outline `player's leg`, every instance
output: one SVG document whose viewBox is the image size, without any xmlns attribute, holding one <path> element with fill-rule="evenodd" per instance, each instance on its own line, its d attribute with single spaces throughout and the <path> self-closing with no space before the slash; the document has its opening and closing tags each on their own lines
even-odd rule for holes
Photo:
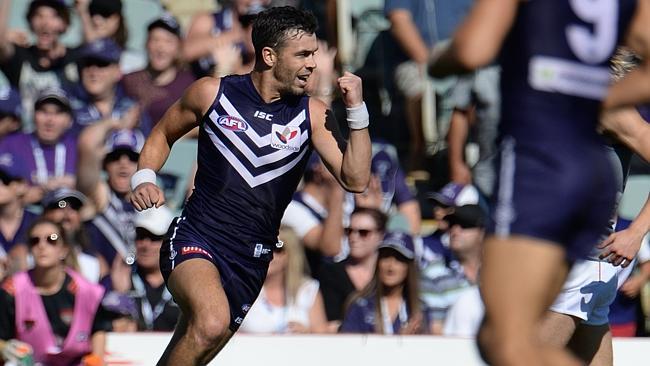
<svg viewBox="0 0 650 366">
<path fill-rule="evenodd" d="M 229 303 L 223 288 L 219 272 L 213 263 L 205 259 L 195 258 L 180 263 L 172 272 L 168 281 L 168 287 L 175 300 L 179 305 L 183 314 L 175 331 L 173 338 L 158 364 L 163 365 L 203 365 L 208 363 L 223 347 L 232 336 L 233 332 L 229 329 L 230 319 Z"/>
<path fill-rule="evenodd" d="M 564 249 L 559 245 L 541 240 L 520 236 L 513 236 L 506 238 L 489 237 L 485 244 L 480 284 L 486 311 L 486 317 L 481 327 L 478 339 L 482 353 L 489 363 L 496 365 L 579 365 L 579 362 L 564 350 L 542 345 L 538 337 L 538 326 L 546 310 L 562 287 L 568 272 Z"/>
<path fill-rule="evenodd" d="M 573 351 L 579 358 L 588 364 L 594 366 L 611 366 L 613 362 L 612 338 L 610 329 L 608 324 L 598 325 L 593 325 L 581 324 L 576 330 L 574 336 L 568 344 L 569 349 Z"/>
<path fill-rule="evenodd" d="M 542 344 L 562 348 L 566 347 L 579 325 L 580 319 L 566 314 L 559 313 L 552 311 L 547 311 L 539 327 L 539 337 Z"/>
</svg>

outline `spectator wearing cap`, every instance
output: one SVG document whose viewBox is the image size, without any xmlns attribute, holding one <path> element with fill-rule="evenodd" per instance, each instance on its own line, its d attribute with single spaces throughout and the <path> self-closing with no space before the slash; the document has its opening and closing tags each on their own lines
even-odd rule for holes
<svg viewBox="0 0 650 366">
<path fill-rule="evenodd" d="M 312 153 L 304 173 L 302 189 L 295 192 L 282 218 L 282 224 L 294 230 L 304 248 L 307 259 L 312 275 L 318 279 L 320 265 L 325 257 L 333 257 L 341 253 L 341 239 L 343 235 L 343 212 L 344 192 L 334 177 L 327 169 L 317 153 Z"/>
<path fill-rule="evenodd" d="M 423 320 L 419 296 L 419 275 L 412 238 L 409 234 L 401 232 L 394 232 L 386 234 L 378 248 L 378 255 L 373 278 L 367 286 L 357 293 L 351 299 L 339 332 L 350 333 L 405 334 L 418 334 L 426 331 Z"/>
<path fill-rule="evenodd" d="M 24 197 L 28 189 L 21 171 L 24 166 L 19 157 L 15 159 L 8 159 L 0 157 L 0 241 L 2 249 L 0 251 L 5 254 L 0 256 L 0 262 L 4 262 L 5 270 L 10 274 L 18 270 L 23 270 L 27 268 L 28 249 L 26 243 L 26 233 L 28 228 L 38 216 L 25 209 Z"/>
<path fill-rule="evenodd" d="M 229 2 L 220 10 L 213 13 L 206 12 L 198 14 L 192 19 L 183 48 L 183 55 L 185 60 L 191 63 L 196 78 L 207 76 L 221 77 L 233 73 L 245 73 L 250 71 L 254 57 L 251 34 L 252 23 L 257 13 L 261 12 L 268 5 L 269 1 L 234 0 Z"/>
<path fill-rule="evenodd" d="M 327 261 L 321 264 L 319 268 L 320 273 L 317 278 L 320 282 L 328 320 L 331 328 L 338 329 L 339 322 L 343 319 L 345 304 L 351 294 L 364 288 L 373 278 L 377 256 L 377 249 L 384 236 L 387 218 L 384 213 L 375 208 L 357 207 L 350 217 L 349 226 L 345 228 L 344 232 L 350 248 L 348 257 L 340 262 Z"/>
<path fill-rule="evenodd" d="M 81 135 L 79 139 L 79 150 L 80 156 L 78 182 L 77 189 L 88 197 L 90 202 L 95 207 L 96 216 L 87 226 L 88 233 L 94 246 L 107 261 L 110 267 L 116 258 L 123 260 L 133 256 L 135 232 L 133 224 L 135 210 L 128 200 L 130 192 L 130 178 L 136 170 L 139 153 L 144 143 L 144 136 L 137 130 L 114 130 L 108 129 L 106 124 L 100 123 L 88 127 Z M 107 180 L 102 179 L 102 168 L 106 173 Z"/>
<path fill-rule="evenodd" d="M 22 112 L 20 96 L 16 89 L 6 86 L 8 87 L 0 87 L 0 141 L 6 136 L 17 131 L 21 128 L 21 116 Z"/>
<path fill-rule="evenodd" d="M 97 251 L 91 243 L 83 225 L 82 211 L 87 199 L 81 192 L 68 188 L 58 188 L 58 189 L 48 192 L 42 200 L 43 212 L 43 217 L 59 224 L 63 227 L 66 241 L 75 253 L 80 273 L 88 280 L 94 283 L 98 283 L 100 279 L 108 273 L 108 267 L 105 260 Z"/>
<path fill-rule="evenodd" d="M 34 43 L 30 45 L 28 36 L 18 37 L 10 37 L 17 33 L 7 30 L 8 19 L 12 1 L 8 0 L 0 2 L 0 68 L 7 78 L 11 86 L 19 90 L 23 100 L 23 122 L 31 125 L 34 102 L 44 89 L 55 87 L 62 88 L 67 86 L 71 80 L 76 80 L 77 72 L 74 63 L 76 57 L 74 52 L 63 45 L 60 41 L 61 34 L 65 33 L 70 23 L 70 13 L 63 0 L 32 0 L 28 7 L 26 18 L 33 36 Z M 18 38 L 25 38 L 21 43 Z"/>
<path fill-rule="evenodd" d="M 159 120 L 170 106 L 181 97 L 183 92 L 194 80 L 193 74 L 181 67 L 181 52 L 182 42 L 181 27 L 173 16 L 165 14 L 148 25 L 146 47 L 148 58 L 147 68 L 127 75 L 123 78 L 122 82 L 128 95 L 138 101 L 144 112 L 154 124 Z"/>
<path fill-rule="evenodd" d="M 470 204 L 479 204 L 479 191 L 472 185 L 465 185 L 452 182 L 444 186 L 440 191 L 430 193 L 427 195 L 433 206 L 433 215 L 436 221 L 436 230 L 421 239 L 421 251 L 419 251 L 420 260 L 422 265 L 442 259 L 447 260 L 452 260 L 453 255 L 449 247 L 449 225 L 444 217 L 454 211 L 454 207 Z"/>
<path fill-rule="evenodd" d="M 34 122 L 35 130 L 31 133 L 19 133 L 8 136 L 0 142 L 0 157 L 4 159 L 15 159 L 19 156 L 25 166 L 23 170 L 25 180 L 30 186 L 30 190 L 25 198 L 28 203 L 35 203 L 41 200 L 45 192 L 61 187 L 74 187 L 76 183 L 77 153 L 76 141 L 73 135 L 66 134 L 72 123 L 72 118 L 70 104 L 66 95 L 61 89 L 51 88 L 43 91 L 36 101 L 34 108 Z"/>
<path fill-rule="evenodd" d="M 433 334 L 441 334 L 449 307 L 453 305 L 461 294 L 466 290 L 477 283 L 477 278 L 481 260 L 482 244 L 487 215 L 479 205 L 475 204 L 454 207 L 454 211 L 445 217 L 450 226 L 449 247 L 452 254 L 451 258 L 442 258 L 428 262 L 421 262 L 422 273 L 421 278 L 421 298 L 425 305 L 429 323 Z"/>
<path fill-rule="evenodd" d="M 135 213 L 135 229 L 136 233 L 135 244 L 135 265 L 131 267 L 123 261 L 114 262 L 111 277 L 112 290 L 121 293 L 127 293 L 134 298 L 136 305 L 136 318 L 139 331 L 170 331 L 174 329 L 180 314 L 179 308 L 174 302 L 170 293 L 166 288 L 159 264 L 159 255 L 164 235 L 167 231 L 173 219 L 171 211 L 165 206 Z"/>
<path fill-rule="evenodd" d="M 79 133 L 84 128 L 92 124 L 103 123 L 109 128 L 114 129 L 143 127 L 150 129 L 150 122 L 140 112 L 136 101 L 127 96 L 120 84 L 122 76 L 119 66 L 119 62 L 122 50 L 114 41 L 108 38 L 104 38 L 90 43 L 82 47 L 78 62 L 82 82 L 76 90 L 79 105 L 75 109 L 75 132 Z"/>
</svg>

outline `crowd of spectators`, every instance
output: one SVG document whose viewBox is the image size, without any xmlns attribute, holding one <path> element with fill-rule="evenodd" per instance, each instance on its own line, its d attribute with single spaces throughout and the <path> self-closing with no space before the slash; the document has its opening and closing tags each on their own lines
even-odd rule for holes
<svg viewBox="0 0 650 366">
<path fill-rule="evenodd" d="M 162 239 L 179 207 L 163 207 L 137 213 L 128 201 L 130 179 L 145 138 L 168 108 L 196 78 L 250 72 L 254 58 L 250 33 L 255 15 L 267 7 L 288 2 L 265 0 L 234 0 L 215 2 L 214 11 L 196 12 L 184 30 L 173 14 L 166 13 L 135 31 L 146 33 L 144 69 L 134 70 L 127 39 L 134 30 L 128 28 L 122 0 L 31 0 L 24 15 L 29 29 L 13 29 L 8 27 L 13 1 L 0 1 L 0 69 L 6 81 L 0 89 L 0 337 L 29 342 L 37 359 L 88 360 L 102 356 L 106 331 L 172 331 L 179 311 L 163 281 L 158 260 Z M 274 255 L 263 290 L 242 325 L 241 332 L 270 333 L 318 333 L 443 334 L 472 336 L 483 309 L 478 294 L 481 245 L 494 176 L 490 168 L 499 108 L 498 67 L 493 66 L 464 77 L 435 81 L 439 124 L 446 127 L 439 141 L 443 163 L 431 163 L 423 137 L 422 105 L 425 101 L 423 65 L 431 52 L 449 37 L 472 3 L 468 0 L 386 0 L 382 5 L 390 28 L 386 48 L 396 51 L 379 66 L 363 66 L 366 83 L 379 83 L 381 90 L 365 89 L 368 102 L 380 91 L 387 91 L 393 107 L 387 110 L 371 105 L 371 131 L 373 142 L 372 179 L 364 194 L 345 193 L 317 156 L 310 158 L 303 181 L 283 217 L 280 238 L 286 245 Z M 318 68 L 308 84 L 309 93 L 339 110 L 334 81 L 341 68 L 332 29 L 335 1 L 289 1 L 315 11 L 326 31 L 319 33 Z M 625 314 L 614 334 L 631 336 L 645 334 L 639 294 L 650 277 L 645 261 L 620 294 Z M 65 45 L 61 40 L 75 18 L 81 26 L 78 45 Z M 407 141 L 380 132 L 383 124 L 410 131 Z M 72 342 L 75 332 L 85 333 L 84 342 Z M 185 138 L 196 138 L 193 130 Z"/>
</svg>

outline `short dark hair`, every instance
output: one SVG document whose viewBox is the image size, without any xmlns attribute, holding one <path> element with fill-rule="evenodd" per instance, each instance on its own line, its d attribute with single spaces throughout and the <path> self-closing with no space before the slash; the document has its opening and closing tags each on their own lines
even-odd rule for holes
<svg viewBox="0 0 650 366">
<path fill-rule="evenodd" d="M 300 32 L 310 34 L 314 34 L 317 28 L 317 21 L 314 15 L 309 11 L 300 10 L 290 6 L 270 8 L 258 14 L 253 24 L 252 35 L 252 40 L 257 57 L 261 56 L 261 52 L 264 47 L 269 47 L 275 50 L 281 48 L 286 40 Z"/>
<path fill-rule="evenodd" d="M 64 21 L 66 25 L 70 25 L 70 14 L 68 9 L 64 2 L 60 0 L 33 0 L 29 5 L 28 10 L 26 16 L 27 22 L 30 23 L 32 18 L 40 7 L 49 7 L 55 10 L 60 18 Z"/>
</svg>

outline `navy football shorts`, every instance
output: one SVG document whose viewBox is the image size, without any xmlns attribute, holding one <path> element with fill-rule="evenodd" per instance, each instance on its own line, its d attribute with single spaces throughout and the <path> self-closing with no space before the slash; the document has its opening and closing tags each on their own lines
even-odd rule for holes
<svg viewBox="0 0 650 366">
<path fill-rule="evenodd" d="M 535 143 L 528 140 L 524 144 L 509 136 L 505 136 L 500 145 L 500 154 L 497 165 L 498 178 L 491 208 L 491 218 L 488 231 L 498 237 L 506 237 L 510 235 L 521 235 L 551 241 L 565 247 L 567 259 L 571 262 L 585 258 L 590 251 L 597 244 L 608 234 L 608 220 L 612 217 L 616 194 L 616 181 L 613 168 L 604 146 L 597 139 L 578 141 Z"/>
<path fill-rule="evenodd" d="M 166 283 L 174 268 L 189 259 L 200 258 L 210 261 L 219 271 L 223 287 L 229 303 L 230 313 L 230 323 L 229 328 L 233 333 L 237 331 L 248 311 L 259 294 L 265 279 L 269 263 L 273 258 L 272 249 L 276 243 L 245 243 L 235 241 L 231 238 L 220 240 L 214 240 L 208 243 L 192 231 L 191 224 L 182 218 L 176 218 L 172 224 L 161 247 L 160 256 L 160 267 Z M 232 250 L 233 246 L 238 246 L 238 251 Z M 251 255 L 244 255 L 247 251 Z M 247 246 L 249 251 L 245 250 Z"/>
</svg>

